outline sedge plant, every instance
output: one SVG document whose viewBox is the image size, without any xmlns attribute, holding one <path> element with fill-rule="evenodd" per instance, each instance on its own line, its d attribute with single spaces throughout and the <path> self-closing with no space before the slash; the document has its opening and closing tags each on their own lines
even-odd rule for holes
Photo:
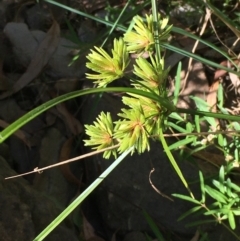
<svg viewBox="0 0 240 241">
<path fill-rule="evenodd" d="M 221 167 L 220 172 L 221 182 L 214 180 L 215 189 L 203 184 L 203 177 L 200 172 L 200 179 L 202 195 L 203 200 L 197 201 L 191 192 L 186 181 L 171 154 L 168 148 L 174 149 L 178 146 L 190 144 L 202 148 L 206 148 L 206 141 L 210 143 L 215 138 L 218 140 L 219 148 L 224 147 L 224 140 L 225 144 L 224 154 L 226 158 L 229 153 L 226 137 L 220 133 L 212 136 L 208 135 L 206 139 L 199 141 L 199 136 L 189 134 L 196 130 L 200 132 L 200 123 L 205 120 L 211 128 L 217 129 L 217 123 L 211 114 L 200 116 L 195 111 L 195 123 L 193 124 L 185 120 L 177 113 L 181 110 L 173 106 L 168 94 L 165 83 L 168 72 L 164 67 L 164 60 L 158 54 L 152 54 L 158 50 L 154 36 L 155 31 L 162 36 L 157 39 L 162 43 L 167 40 L 171 26 L 167 26 L 167 19 L 158 22 L 157 30 L 154 29 L 153 16 L 147 16 L 145 24 L 138 15 L 135 19 L 134 32 L 130 32 L 125 34 L 123 39 L 115 40 L 111 58 L 103 49 L 96 48 L 87 58 L 91 61 L 86 65 L 98 74 L 88 74 L 88 78 L 96 79 L 95 83 L 101 87 L 106 85 L 116 79 L 124 76 L 124 72 L 123 67 L 126 67 L 129 61 L 127 52 L 132 53 L 139 54 L 133 73 L 134 73 L 137 79 L 131 78 L 131 83 L 134 88 L 139 90 L 143 90 L 166 100 L 164 105 L 160 100 L 158 101 L 130 93 L 122 98 L 123 103 L 129 108 L 119 113 L 120 120 L 112 122 L 109 112 L 108 114 L 101 113 L 94 125 L 86 125 L 86 133 L 90 136 L 90 140 L 85 140 L 86 145 L 99 149 L 119 143 L 119 150 L 109 151 L 103 154 L 105 158 L 109 158 L 112 153 L 116 158 L 117 152 L 122 153 L 131 147 L 135 147 L 132 152 L 136 151 L 140 154 L 150 149 L 149 139 L 155 137 L 159 137 L 171 162 L 183 183 L 190 193 L 190 197 L 175 194 L 175 196 L 200 205 L 190 210 L 184 217 L 203 208 L 207 210 L 203 215 L 210 215 L 214 216 L 213 222 L 221 222 L 226 219 L 229 221 L 229 225 L 231 229 L 235 229 L 236 225 L 234 217 L 239 215 L 239 197 L 238 193 L 240 189 L 229 179 L 223 181 L 226 174 Z M 168 127 L 172 127 L 183 133 L 189 133 L 185 139 L 175 143 L 171 146 L 167 148 L 162 131 Z M 197 106 L 200 113 L 207 113 L 210 109 L 206 102 L 195 97 L 192 97 Z M 229 145 L 235 147 L 234 156 L 235 162 L 239 160 L 239 144 L 235 140 L 239 137 L 234 137 L 233 144 Z M 206 207 L 205 200 L 205 192 L 216 201 L 210 207 Z M 230 126 L 235 126 L 235 131 L 238 132 L 238 127 L 237 122 L 230 122 Z M 147 60 L 140 55 L 147 51 L 149 55 L 149 60 Z M 116 54 L 121 52 L 122 59 L 117 59 Z M 186 125 L 185 129 L 179 124 L 182 120 Z M 167 119 L 175 118 L 175 123 Z M 227 167 L 235 165 L 232 161 Z M 236 236 L 224 223 L 226 228 Z M 122 63 L 124 58 L 125 64 Z"/>
<path fill-rule="evenodd" d="M 238 209 L 239 201 L 238 194 L 239 190 L 226 176 L 234 165 L 232 161 L 226 168 L 220 170 L 219 180 L 213 182 L 214 188 L 204 184 L 203 177 L 200 172 L 200 180 L 202 195 L 202 200 L 196 200 L 186 180 L 171 153 L 171 149 L 176 149 L 176 145 L 183 145 L 192 144 L 198 149 L 200 144 L 202 149 L 208 146 L 199 141 L 201 121 L 206 121 L 211 127 L 214 123 L 214 119 L 225 119 L 233 129 L 237 131 L 239 127 L 236 123 L 240 121 L 240 117 L 230 115 L 223 110 L 219 113 L 210 112 L 209 108 L 200 103 L 197 110 L 177 108 L 175 103 L 179 93 L 176 91 L 173 97 L 169 96 L 166 82 L 169 70 L 165 68 L 162 53 L 165 47 L 170 49 L 168 41 L 172 26 L 168 25 L 168 18 L 162 18 L 158 15 L 155 7 L 152 15 L 148 15 L 144 18 L 138 16 L 134 17 L 133 29 L 127 32 L 118 39 L 114 39 L 111 55 L 101 47 L 95 47 L 87 57 L 88 61 L 86 65 L 92 72 L 87 73 L 87 78 L 95 82 L 97 88 L 72 92 L 56 98 L 31 111 L 3 130 L 0 134 L 0 142 L 2 142 L 18 129 L 35 117 L 50 108 L 62 102 L 79 96 L 96 93 L 111 92 L 127 93 L 121 98 L 125 106 L 118 115 L 120 120 L 112 122 L 111 113 L 101 112 L 92 125 L 85 125 L 86 133 L 89 137 L 84 141 L 86 146 L 90 146 L 99 151 L 105 148 L 110 148 L 103 152 L 103 157 L 107 159 L 111 157 L 117 158 L 116 162 L 86 190 L 71 204 L 42 232 L 33 240 L 42 240 L 93 191 L 96 187 L 117 165 L 126 155 L 136 153 L 140 154 L 150 150 L 150 139 L 156 139 L 160 141 L 170 161 L 183 184 L 189 192 L 189 196 L 175 195 L 175 196 L 194 203 L 198 205 L 190 214 L 203 208 L 206 210 L 205 215 L 212 215 L 216 221 L 221 222 L 226 219 L 229 221 L 230 229 L 234 229 L 236 225 L 234 217 L 239 215 Z M 218 141 L 219 147 L 223 150 L 225 157 L 230 156 L 237 162 L 239 146 L 237 138 L 232 138 L 231 147 L 227 135 L 217 132 L 213 139 Z M 186 138 L 169 147 L 166 142 L 163 133 L 168 128 L 173 128 L 177 131 L 186 134 Z M 128 78 L 131 86 L 127 87 L 108 87 L 108 85 L 115 80 L 123 77 Z M 133 68 L 133 75 L 129 75 L 127 68 L 131 60 L 131 54 L 137 55 L 136 63 Z M 207 194 L 216 200 L 211 206 L 205 208 L 204 203 Z M 189 123 L 181 114 L 194 116 L 194 124 Z M 147 60 L 144 56 L 145 52 L 149 56 Z M 176 79 L 180 79 L 180 70 Z M 209 143 L 213 140 L 206 138 Z M 153 1 L 152 6 L 157 3 Z M 197 104 L 199 101 L 194 99 Z"/>
</svg>

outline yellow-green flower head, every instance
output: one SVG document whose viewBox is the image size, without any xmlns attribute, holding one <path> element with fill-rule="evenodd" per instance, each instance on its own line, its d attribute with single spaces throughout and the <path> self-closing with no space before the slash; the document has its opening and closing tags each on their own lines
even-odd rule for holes
<svg viewBox="0 0 240 241">
<path fill-rule="evenodd" d="M 112 57 L 104 50 L 101 48 L 95 47 L 96 51 L 92 50 L 91 49 L 91 53 L 87 56 L 87 59 L 91 62 L 87 62 L 86 66 L 90 69 L 96 72 L 98 73 L 96 74 L 86 74 L 87 78 L 96 80 L 98 80 L 94 82 L 97 83 L 99 87 L 101 87 L 105 86 L 113 81 L 113 80 L 121 78 L 124 74 L 124 71 L 129 63 L 129 55 L 127 51 L 127 48 L 122 38 L 118 39 L 120 40 L 115 39 L 113 48 L 112 53 Z"/>
<path fill-rule="evenodd" d="M 152 89 L 157 88 L 160 86 L 167 77 L 168 75 L 169 69 L 164 70 L 164 60 L 162 59 L 159 61 L 158 61 L 153 57 L 150 54 L 150 58 L 151 62 L 141 57 L 136 60 L 137 65 L 134 65 L 134 74 L 139 77 L 140 77 L 142 83 L 148 87 Z"/>
<path fill-rule="evenodd" d="M 150 149 L 149 142 L 149 136 L 146 130 L 145 125 L 145 117 L 142 110 L 141 106 L 140 105 L 138 109 L 122 109 L 122 113 L 118 114 L 125 119 L 123 120 L 117 121 L 114 130 L 114 138 L 116 138 L 120 144 L 118 151 L 121 153 L 125 151 L 131 147 L 134 146 L 138 153 L 143 153 L 146 149 L 148 150 Z"/>
<path fill-rule="evenodd" d="M 151 15 L 146 15 L 146 24 L 140 16 L 137 16 L 133 19 L 135 23 L 134 27 L 133 27 L 135 31 L 130 31 L 125 34 L 124 35 L 124 40 L 127 44 L 127 50 L 131 53 L 142 53 L 146 51 L 150 51 L 151 52 L 154 48 L 155 41 L 154 40 L 154 29 L 153 16 Z M 171 26 L 167 27 L 168 19 L 169 18 L 165 18 L 161 20 L 160 19 L 160 15 L 158 15 L 159 20 L 156 26 L 158 29 L 159 36 L 156 37 L 158 37 L 160 42 L 164 42 L 168 39 L 170 31 L 171 31 Z"/>
<path fill-rule="evenodd" d="M 152 22 L 152 16 L 151 14 L 149 18 L 147 15 L 148 22 L 147 20 L 147 25 L 140 16 L 137 16 L 133 19 L 135 23 L 134 27 L 135 32 L 133 31 L 127 32 L 124 36 L 124 40 L 127 44 L 127 50 L 131 53 L 141 53 L 141 52 L 150 50 L 154 43 L 153 27 Z"/>
<path fill-rule="evenodd" d="M 94 149 L 100 150 L 109 147 L 114 146 L 115 144 L 113 137 L 113 124 L 112 119 L 110 113 L 105 114 L 104 112 L 100 112 L 102 113 L 98 116 L 97 121 L 94 122 L 94 125 L 85 125 L 87 135 L 90 136 L 90 140 L 84 140 L 85 144 L 85 146 L 95 146 Z M 116 150 L 107 150 L 109 151 L 105 151 L 103 157 L 107 159 L 113 154 L 116 159 L 117 154 Z"/>
</svg>

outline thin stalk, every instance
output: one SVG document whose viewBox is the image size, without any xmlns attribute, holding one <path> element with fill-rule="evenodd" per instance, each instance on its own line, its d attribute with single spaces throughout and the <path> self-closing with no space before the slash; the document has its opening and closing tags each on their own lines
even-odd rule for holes
<svg viewBox="0 0 240 241">
<path fill-rule="evenodd" d="M 159 37 L 158 21 L 159 22 L 158 16 L 157 5 L 156 0 L 152 0 L 152 5 L 153 21 L 154 35 L 155 45 L 157 60 L 157 62 L 160 62 L 161 56 L 160 44 Z"/>
<path fill-rule="evenodd" d="M 125 5 L 118 17 L 117 19 L 111 28 L 109 32 L 107 37 L 105 39 L 101 46 L 102 47 L 103 47 L 109 38 L 110 36 L 117 26 L 117 25 L 119 22 L 125 11 L 131 2 L 133 0 L 128 0 L 128 1 Z"/>
<path fill-rule="evenodd" d="M 203 116 L 207 117 L 211 117 L 215 118 L 224 119 L 232 121 L 236 121 L 240 120 L 240 116 L 230 115 L 223 114 L 219 113 L 209 112 L 202 111 L 190 109 L 180 108 L 176 108 L 176 110 L 175 112 L 179 113 L 183 113 L 187 114 Z"/>
</svg>

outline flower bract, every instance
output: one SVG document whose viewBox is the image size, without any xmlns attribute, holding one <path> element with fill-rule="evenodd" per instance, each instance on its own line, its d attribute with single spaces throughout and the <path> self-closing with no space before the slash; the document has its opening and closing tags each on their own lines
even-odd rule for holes
<svg viewBox="0 0 240 241">
<path fill-rule="evenodd" d="M 124 73 L 124 69 L 125 70 L 129 63 L 129 55 L 127 51 L 127 47 L 122 38 L 118 39 L 120 40 L 115 39 L 113 48 L 112 53 L 112 57 L 102 48 L 95 47 L 95 50 L 91 50 L 91 52 L 87 57 L 87 59 L 91 62 L 87 62 L 86 66 L 90 69 L 97 73 L 95 74 L 86 73 L 88 79 L 92 79 L 97 81 L 94 82 L 97 83 L 99 87 L 101 87 L 105 86 L 110 83 L 114 80 L 123 77 Z"/>
<path fill-rule="evenodd" d="M 102 113 L 98 116 L 97 121 L 94 122 L 94 125 L 85 125 L 87 135 L 90 136 L 90 140 L 84 140 L 85 144 L 85 146 L 95 146 L 94 149 L 100 150 L 105 148 L 110 147 L 115 145 L 113 137 L 113 124 L 112 119 L 110 113 L 108 113 L 100 112 Z M 103 157 L 107 159 L 113 154 L 116 159 L 117 153 L 115 149 L 114 149 L 112 150 L 105 151 Z"/>
</svg>

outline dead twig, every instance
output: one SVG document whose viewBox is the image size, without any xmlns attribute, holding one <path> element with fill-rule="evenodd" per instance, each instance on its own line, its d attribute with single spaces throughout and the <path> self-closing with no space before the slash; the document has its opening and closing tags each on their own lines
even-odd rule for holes
<svg viewBox="0 0 240 241">
<path fill-rule="evenodd" d="M 49 169 L 62 165 L 72 162 L 89 157 L 103 152 L 109 150 L 114 149 L 120 146 L 120 144 L 118 144 L 111 147 L 105 148 L 101 150 L 94 151 L 80 156 L 73 158 L 51 165 L 41 168 L 36 167 L 34 170 L 29 172 L 13 176 L 9 177 L 6 177 L 5 180 L 11 179 L 15 178 L 20 177 L 34 173 L 38 173 L 40 174 L 45 170 Z"/>
<path fill-rule="evenodd" d="M 151 180 L 151 174 L 156 170 L 154 168 L 150 171 L 149 176 L 149 181 L 153 189 L 159 194 L 165 198 L 169 199 L 170 201 L 174 202 L 174 200 L 165 194 L 160 191 L 160 190 L 155 187 Z"/>
</svg>

